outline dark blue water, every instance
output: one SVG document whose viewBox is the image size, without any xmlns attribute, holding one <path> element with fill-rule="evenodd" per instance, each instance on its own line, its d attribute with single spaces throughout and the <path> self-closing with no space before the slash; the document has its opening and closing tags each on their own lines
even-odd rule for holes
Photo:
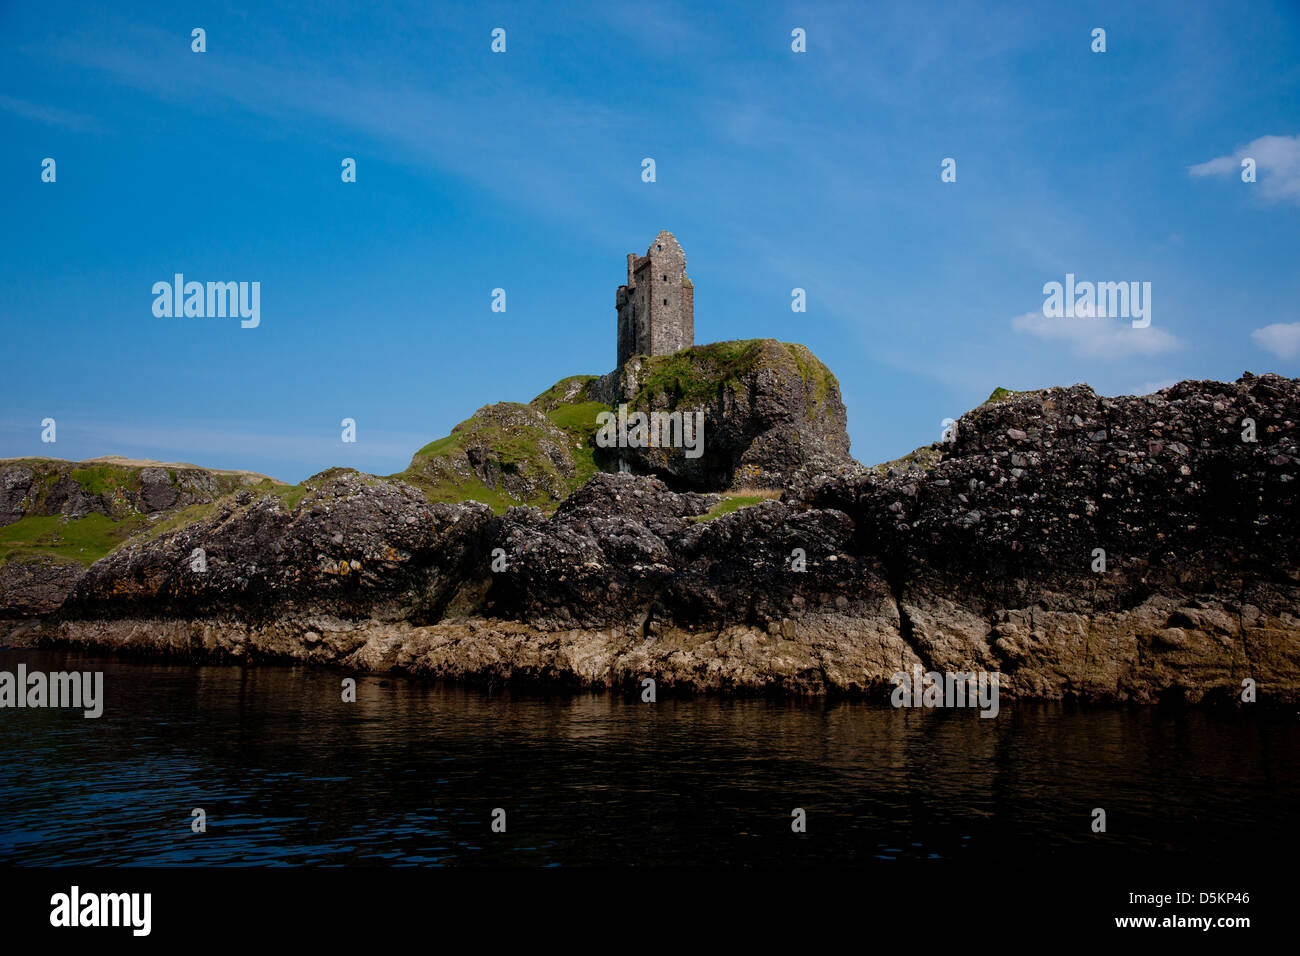
<svg viewBox="0 0 1300 956">
<path fill-rule="evenodd" d="M 88 721 L 78 711 L 0 710 L 0 861 L 35 864 L 807 863 L 906 858 L 1005 860 L 1024 855 L 1073 855 L 1092 862 L 1129 855 L 1232 853 L 1237 848 L 1295 847 L 1294 814 L 1300 794 L 1300 727 L 1293 721 L 1218 713 L 1010 704 L 992 721 L 968 711 L 900 711 L 878 704 L 716 699 L 662 700 L 655 705 L 603 694 L 552 696 L 493 693 L 395 678 L 361 677 L 355 705 L 340 701 L 340 672 L 292 667 L 190 666 L 52 652 L 0 651 L 0 670 L 104 670 L 106 705 L 102 718 Z M 791 833 L 791 810 L 807 811 L 807 834 Z M 191 832 L 191 810 L 207 811 L 207 833 Z M 1107 811 L 1107 833 L 1091 832 L 1091 811 Z M 506 810 L 506 833 L 491 832 L 492 810 Z"/>
</svg>

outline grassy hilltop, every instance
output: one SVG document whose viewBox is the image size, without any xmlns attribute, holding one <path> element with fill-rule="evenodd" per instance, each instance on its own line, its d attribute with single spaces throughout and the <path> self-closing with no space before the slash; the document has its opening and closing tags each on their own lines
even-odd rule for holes
<svg viewBox="0 0 1300 956">
<path fill-rule="evenodd" d="M 387 477 L 361 476 L 366 481 L 401 481 L 417 487 L 430 502 L 481 501 L 500 514 L 513 505 L 531 505 L 549 512 L 601 470 L 616 470 L 617 461 L 596 447 L 597 416 L 624 401 L 634 410 L 709 409 L 709 447 L 724 447 L 732 457 L 712 464 L 723 496 L 717 514 L 776 495 L 772 484 L 741 479 L 762 472 L 751 465 L 742 477 L 737 458 L 747 447 L 773 447 L 775 456 L 789 455 L 790 443 L 772 442 L 771 435 L 786 432 L 805 442 L 819 428 L 843 433 L 843 410 L 835 377 L 807 348 L 767 338 L 704 344 L 671 355 L 635 357 L 619 375 L 570 375 L 526 403 L 504 402 L 483 407 L 444 436 L 416 450 L 407 469 Z M 264 495 L 275 495 L 289 511 L 312 501 L 320 488 L 348 469 L 331 468 L 292 486 L 255 473 L 206 469 L 191 465 L 104 458 L 77 463 L 47 457 L 0 460 L 0 562 L 89 565 L 132 540 L 146 540 L 207 517 L 220 508 L 237 509 Z M 769 404 L 798 410 L 789 422 L 744 421 L 735 436 L 727 434 L 728 418 L 774 382 L 782 389 Z M 655 461 L 632 461 L 633 470 L 671 476 Z"/>
</svg>

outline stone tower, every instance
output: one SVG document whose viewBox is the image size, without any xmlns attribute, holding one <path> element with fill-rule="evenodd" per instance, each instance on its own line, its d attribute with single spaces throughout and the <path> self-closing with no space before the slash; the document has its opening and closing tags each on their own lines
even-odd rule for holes
<svg viewBox="0 0 1300 956">
<path fill-rule="evenodd" d="M 627 284 L 619 287 L 616 296 L 618 322 L 617 359 L 619 369 L 633 354 L 666 355 L 693 346 L 693 286 L 685 271 L 685 255 L 673 234 L 665 230 L 659 233 L 644 256 L 627 254 Z"/>
</svg>

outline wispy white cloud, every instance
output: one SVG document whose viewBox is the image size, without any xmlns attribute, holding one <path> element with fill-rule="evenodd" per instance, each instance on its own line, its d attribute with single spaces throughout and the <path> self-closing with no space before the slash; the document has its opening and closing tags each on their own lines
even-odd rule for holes
<svg viewBox="0 0 1300 956">
<path fill-rule="evenodd" d="M 1248 157 L 1255 161 L 1260 196 L 1269 201 L 1291 201 L 1300 203 L 1300 134 L 1293 136 L 1263 136 L 1237 149 L 1234 153 L 1209 160 L 1189 167 L 1189 174 L 1194 177 L 1219 176 L 1239 176 L 1242 171 L 1242 161 Z"/>
<path fill-rule="evenodd" d="M 209 112 L 217 105 L 230 106 L 284 125 L 295 125 L 318 139 L 368 144 L 382 158 L 421 168 L 436 166 L 512 202 L 527 202 L 549 213 L 586 210 L 597 219 L 587 197 L 593 178 L 604 177 L 604 185 L 618 181 L 606 164 L 591 163 L 589 144 L 612 141 L 626 127 L 623 115 L 609 106 L 521 83 L 510 77 L 453 77 L 435 85 L 426 70 L 399 57 L 379 63 L 342 53 L 309 61 L 298 48 L 284 49 L 275 61 L 229 53 L 194 66 L 189 47 L 154 27 L 124 26 L 116 42 L 88 44 L 71 37 L 55 54 L 71 65 L 96 72 L 117 83 L 183 108 Z M 631 165 L 622 174 L 635 180 L 639 166 Z"/>
<path fill-rule="evenodd" d="M 100 128 L 95 119 L 89 115 L 42 105 L 0 94 L 0 110 L 40 122 L 79 131 L 95 131 Z"/>
<path fill-rule="evenodd" d="M 1011 319 L 1013 330 L 1047 341 L 1063 343 L 1076 357 L 1094 359 L 1122 359 L 1134 356 L 1155 355 L 1174 351 L 1182 347 L 1182 340 L 1154 324 L 1145 328 L 1133 328 L 1130 321 L 1098 317 L 1048 318 L 1038 311 L 1024 314 Z"/>
<path fill-rule="evenodd" d="M 1291 323 L 1275 323 L 1252 331 L 1251 337 L 1257 345 L 1281 358 L 1288 359 L 1300 356 L 1300 321 Z"/>
</svg>

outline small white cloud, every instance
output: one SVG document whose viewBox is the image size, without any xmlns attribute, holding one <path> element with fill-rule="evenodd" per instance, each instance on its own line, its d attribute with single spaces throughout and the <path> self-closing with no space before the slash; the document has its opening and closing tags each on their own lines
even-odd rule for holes
<svg viewBox="0 0 1300 956">
<path fill-rule="evenodd" d="M 1130 320 L 1118 320 L 1100 317 L 1070 317 L 1048 318 L 1039 311 L 1027 313 L 1012 319 L 1012 326 L 1015 330 L 1041 339 L 1064 343 L 1075 356 L 1086 358 L 1121 359 L 1136 355 L 1153 355 L 1173 351 L 1182 347 L 1182 342 L 1177 337 L 1153 324 L 1145 328 L 1133 328 Z"/>
<path fill-rule="evenodd" d="M 1194 177 L 1201 177 L 1213 175 L 1225 175 L 1233 173 L 1240 169 L 1240 157 L 1233 155 L 1228 155 L 1188 167 L 1189 174 Z"/>
<path fill-rule="evenodd" d="M 1189 167 L 1189 174 L 1194 177 L 1215 176 L 1240 176 L 1242 159 L 1249 157 L 1255 160 L 1257 171 L 1257 182 L 1261 197 L 1271 201 L 1289 200 L 1300 203 L 1300 134 L 1293 136 L 1263 136 L 1238 149 L 1232 154 L 1220 157 Z"/>
<path fill-rule="evenodd" d="M 1257 345 L 1282 358 L 1288 359 L 1300 356 L 1300 322 L 1292 323 L 1276 323 L 1252 331 L 1251 336 Z"/>
<path fill-rule="evenodd" d="M 1133 393 L 1139 395 L 1148 395 L 1173 386 L 1178 383 L 1179 379 L 1169 379 L 1156 382 L 1148 382 L 1141 386 L 1139 390 Z"/>
</svg>

